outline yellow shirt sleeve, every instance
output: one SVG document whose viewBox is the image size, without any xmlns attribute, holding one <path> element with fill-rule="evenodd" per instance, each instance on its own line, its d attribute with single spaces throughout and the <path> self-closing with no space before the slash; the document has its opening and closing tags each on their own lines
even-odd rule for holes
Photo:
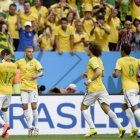
<svg viewBox="0 0 140 140">
<path fill-rule="evenodd" d="M 17 60 L 15 63 L 17 67 L 18 68 L 19 68 L 19 64 Z"/>
<path fill-rule="evenodd" d="M 115 70 L 117 70 L 121 71 L 121 64 L 120 60 L 117 60 L 116 66 Z"/>
<path fill-rule="evenodd" d="M 101 62 L 101 66 L 100 67 L 103 72 L 104 70 L 104 68 L 102 60 Z"/>
<path fill-rule="evenodd" d="M 98 68 L 99 68 L 99 64 L 95 61 L 93 60 L 89 62 L 92 69 L 94 70 Z"/>
<path fill-rule="evenodd" d="M 44 69 L 43 68 L 39 61 L 36 61 L 36 67 L 37 71 Z"/>
</svg>

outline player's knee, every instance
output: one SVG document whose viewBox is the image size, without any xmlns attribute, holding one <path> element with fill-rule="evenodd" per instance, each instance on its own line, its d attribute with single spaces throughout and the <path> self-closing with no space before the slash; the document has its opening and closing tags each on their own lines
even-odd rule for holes
<svg viewBox="0 0 140 140">
<path fill-rule="evenodd" d="M 3 108 L 1 109 L 3 112 L 7 112 L 8 108 Z"/>
<path fill-rule="evenodd" d="M 132 112 L 135 112 L 136 109 L 137 111 L 138 107 L 139 106 L 135 105 L 132 107 L 131 106 Z"/>
<path fill-rule="evenodd" d="M 32 110 L 36 110 L 37 109 L 37 105 L 35 104 L 31 104 Z"/>
<path fill-rule="evenodd" d="M 28 108 L 28 104 L 22 104 L 22 106 L 23 110 L 27 110 Z"/>
</svg>

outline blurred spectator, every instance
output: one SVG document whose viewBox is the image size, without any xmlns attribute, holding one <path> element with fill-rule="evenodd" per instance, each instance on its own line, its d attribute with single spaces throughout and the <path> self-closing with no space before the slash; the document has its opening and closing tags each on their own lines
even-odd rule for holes
<svg viewBox="0 0 140 140">
<path fill-rule="evenodd" d="M 130 28 L 133 27 L 130 25 L 132 25 L 131 21 L 127 21 L 129 20 L 125 21 L 124 26 L 124 28 L 120 29 L 119 34 L 119 40 L 118 41 L 116 50 L 119 51 L 120 50 L 122 45 L 125 44 L 127 44 L 131 46 L 132 39 L 134 35 L 134 31 Z"/>
<path fill-rule="evenodd" d="M 31 22 L 27 21 L 24 26 L 25 30 L 21 27 L 19 26 L 21 25 L 18 25 L 19 33 L 19 37 L 20 37 L 19 41 L 19 45 L 17 51 L 25 51 L 25 48 L 29 46 L 33 47 L 33 42 L 34 36 L 36 33 L 38 28 L 36 24 L 36 28 L 33 30 L 31 30 L 32 26 Z"/>
<path fill-rule="evenodd" d="M 48 12 L 47 8 L 43 6 L 42 5 L 42 0 L 35 0 L 35 6 L 31 7 L 31 11 L 30 9 L 31 13 L 37 14 L 36 15 L 41 18 L 38 19 L 40 19 L 39 23 L 40 21 L 40 28 L 37 30 L 39 31 L 38 34 L 41 35 L 39 34 L 43 33 L 43 29 L 45 28 L 45 24 L 44 24 L 46 16 L 46 15 Z"/>
<path fill-rule="evenodd" d="M 53 35 L 56 29 L 56 25 L 58 25 L 60 21 L 61 17 L 53 10 L 52 9 L 46 17 L 45 21 L 45 25 L 47 25 L 51 26 L 52 29 L 52 33 Z M 57 17 L 59 22 L 56 22 L 56 15 Z"/>
<path fill-rule="evenodd" d="M 109 16 L 108 20 L 108 24 L 110 27 L 111 32 L 109 38 L 109 50 L 111 51 L 115 51 L 116 49 L 117 44 L 118 40 L 118 36 L 120 28 L 120 20 L 117 16 L 118 12 L 118 9 L 114 8 L 114 10 L 113 8 Z"/>
<path fill-rule="evenodd" d="M 74 54 L 73 49 L 73 39 L 74 31 L 72 27 L 68 26 L 68 22 L 66 18 L 62 18 L 61 21 L 61 25 L 57 27 L 55 34 L 56 42 L 56 47 L 59 54 L 62 54 L 64 52 L 72 52 L 70 53 Z"/>
<path fill-rule="evenodd" d="M 52 31 L 51 26 L 47 25 L 45 31 L 44 29 L 43 34 L 40 35 L 38 41 L 40 43 L 40 47 L 41 51 L 45 51 L 43 52 L 48 51 L 53 51 L 54 40 L 54 36 L 52 35 Z"/>
<path fill-rule="evenodd" d="M 9 8 L 10 4 L 14 3 L 13 2 L 12 0 L 0 0 L 0 12 L 8 13 L 9 12 Z"/>
<path fill-rule="evenodd" d="M 10 33 L 10 35 L 13 40 L 13 44 L 15 48 L 15 52 L 17 50 L 19 42 L 19 33 L 17 27 L 17 21 L 18 23 L 17 19 L 18 17 L 16 13 L 16 6 L 14 3 L 10 5 L 9 10 L 9 15 L 7 19 L 8 23 L 8 29 Z"/>
<path fill-rule="evenodd" d="M 75 22 L 78 20 L 80 20 L 80 17 L 77 9 L 76 9 L 72 11 L 70 11 L 67 15 L 68 25 L 73 26 L 71 27 L 75 28 Z"/>
<path fill-rule="evenodd" d="M 109 49 L 108 45 L 109 41 L 110 27 L 106 24 L 105 23 L 104 17 L 103 16 L 99 16 L 97 20 L 96 26 L 91 30 L 91 35 L 94 35 L 95 39 L 93 40 L 96 42 L 102 47 L 102 51 L 109 51 Z"/>
<path fill-rule="evenodd" d="M 56 17 L 55 19 L 56 15 L 60 22 L 60 18 L 61 19 L 59 15 L 57 14 L 56 14 L 52 9 L 46 17 L 45 21 L 45 25 L 47 25 L 51 26 L 52 30 L 52 32 L 53 36 L 56 29 L 56 25 L 60 23 L 57 22 L 56 24 Z"/>
<path fill-rule="evenodd" d="M 108 4 L 107 2 L 106 4 L 106 0 L 101 0 L 100 3 L 96 3 L 96 4 L 93 8 L 93 13 L 96 17 L 97 20 L 98 16 L 102 16 L 106 19 L 104 20 L 107 21 L 109 16 L 109 14 L 113 8 L 113 6 Z"/>
<path fill-rule="evenodd" d="M 88 36 L 85 32 L 82 31 L 82 22 L 80 21 L 76 21 L 76 30 L 74 34 L 74 52 L 85 52 L 86 50 L 86 48 L 85 48 L 88 44 L 87 40 L 88 41 L 89 41 Z"/>
<path fill-rule="evenodd" d="M 66 17 L 69 11 L 70 12 L 72 10 L 73 10 L 71 6 L 65 1 L 67 0 L 59 0 L 59 3 L 53 5 L 49 8 L 50 10 L 54 9 L 57 14 L 61 17 Z M 57 20 L 58 20 L 58 19 L 57 18 Z"/>
<path fill-rule="evenodd" d="M 35 13 L 30 11 L 31 7 L 31 6 L 30 2 L 26 1 L 24 3 L 24 12 L 21 12 L 20 16 L 20 20 L 22 28 L 24 29 L 24 26 L 26 21 L 30 21 L 32 24 L 32 29 L 34 29 L 36 24 L 39 24 L 40 26 L 40 19 L 39 21 L 40 17 Z M 39 51 L 39 44 L 37 42 L 38 38 L 37 34 L 36 34 L 33 39 L 35 39 L 33 41 L 33 45 L 34 51 Z"/>
<path fill-rule="evenodd" d="M 132 20 L 133 22 L 136 17 L 140 17 L 140 0 L 131 0 L 131 10 Z"/>
<path fill-rule="evenodd" d="M 73 26 L 74 26 L 74 15 L 75 17 L 74 11 L 73 13 L 72 11 L 67 14 L 68 25 Z"/>
<path fill-rule="evenodd" d="M 81 19 L 82 23 L 83 30 L 86 34 L 87 32 L 87 34 L 90 39 L 90 32 L 94 26 L 95 22 L 92 16 L 92 9 L 91 5 L 86 5 L 84 13 L 84 17 Z"/>
<path fill-rule="evenodd" d="M 24 5 L 23 7 L 24 1 L 25 0 L 17 0 L 19 1 L 15 3 L 17 7 L 17 11 L 23 12 L 24 10 Z"/>
<path fill-rule="evenodd" d="M 35 23 L 39 22 L 38 21 L 38 15 L 37 15 L 34 13 L 30 11 L 31 6 L 30 2 L 25 1 L 24 4 L 24 12 L 21 12 L 20 16 L 20 20 L 22 28 L 24 28 L 25 23 L 26 21 L 30 21 L 32 24 L 32 28 L 34 28 Z"/>
<path fill-rule="evenodd" d="M 59 93 L 64 94 L 74 94 L 76 92 L 77 88 L 78 87 L 74 84 L 72 83 L 69 85 L 68 86 L 66 89 L 60 89 L 56 87 L 51 88 L 49 92 L 51 94 Z"/>
<path fill-rule="evenodd" d="M 10 33 L 8 32 L 8 28 L 6 23 L 2 22 L 0 28 L 0 52 L 4 49 L 9 49 L 11 53 L 11 60 L 14 61 L 15 61 L 14 52 L 14 48 L 12 44 L 11 38 L 10 37 Z"/>
<path fill-rule="evenodd" d="M 87 7 L 92 7 L 93 5 L 91 4 L 93 4 L 92 0 L 80 0 L 81 5 L 83 14 L 85 10 Z M 94 0 L 94 1 L 95 1 L 96 0 Z"/>
<path fill-rule="evenodd" d="M 136 28 L 136 33 L 134 34 L 132 42 L 134 43 L 133 48 L 134 46 L 133 50 L 136 51 L 140 51 L 140 24 L 138 24 Z"/>
<path fill-rule="evenodd" d="M 134 31 L 136 31 L 136 27 L 140 24 L 140 17 L 136 17 L 133 22 L 132 29 Z"/>
</svg>

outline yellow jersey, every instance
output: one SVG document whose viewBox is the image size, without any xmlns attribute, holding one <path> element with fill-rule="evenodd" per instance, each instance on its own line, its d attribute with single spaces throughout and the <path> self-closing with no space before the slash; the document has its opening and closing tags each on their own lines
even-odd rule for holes
<svg viewBox="0 0 140 140">
<path fill-rule="evenodd" d="M 76 4 L 76 0 L 68 0 L 68 4 L 73 8 L 75 8 Z"/>
<path fill-rule="evenodd" d="M 15 63 L 9 62 L 5 61 L 7 62 L 0 63 L 0 94 L 12 94 L 12 87 L 14 76 L 15 76 L 17 71 L 17 67 Z"/>
<path fill-rule="evenodd" d="M 83 30 L 86 34 L 87 32 L 87 34 L 90 39 L 90 33 L 93 28 L 94 28 L 94 24 L 92 20 L 90 18 L 89 20 L 85 20 L 84 24 L 83 25 Z M 81 20 L 81 23 L 84 19 L 83 17 Z M 95 21 L 94 17 L 93 20 Z"/>
<path fill-rule="evenodd" d="M 94 31 L 94 37 L 95 37 L 94 41 L 98 43 L 100 45 L 101 45 L 103 51 L 109 51 L 108 43 L 109 41 L 109 34 L 107 34 L 104 30 L 99 27 L 96 27 Z M 110 27 L 109 26 L 105 24 L 104 27 L 108 29 L 110 29 Z"/>
<path fill-rule="evenodd" d="M 136 78 L 136 73 L 138 68 L 140 68 L 140 64 L 139 60 L 133 57 L 129 56 L 124 56 L 126 57 L 123 57 L 117 60 L 116 66 L 115 70 L 119 70 L 121 73 L 121 77 L 123 90 L 124 92 L 131 89 L 139 89 L 139 88 Z"/>
<path fill-rule="evenodd" d="M 140 17 L 140 6 L 137 6 L 134 1 L 135 0 L 132 0 L 130 7 L 131 11 L 132 20 L 133 22 L 136 17 Z"/>
<path fill-rule="evenodd" d="M 50 7 L 53 8 L 55 7 L 55 12 L 59 15 L 61 15 L 61 9 L 62 8 L 58 7 L 55 6 L 59 4 L 54 4 Z M 66 17 L 67 15 L 71 10 L 68 8 L 63 8 L 62 17 Z M 58 19 L 57 18 L 57 20 L 58 20 Z"/>
<path fill-rule="evenodd" d="M 56 29 L 55 35 L 58 36 L 58 41 L 60 49 L 65 52 L 70 52 L 71 49 L 70 44 L 70 36 L 73 35 L 74 35 L 74 31 L 72 27 L 68 26 L 67 25 L 67 29 L 65 31 L 61 29 L 63 28 L 60 26 L 59 25 Z"/>
<path fill-rule="evenodd" d="M 17 15 L 12 16 L 10 15 L 9 15 L 7 20 L 8 22 L 8 29 L 10 33 L 11 38 L 14 39 L 19 39 L 19 32 L 20 31 L 16 30 L 17 19 Z"/>
<path fill-rule="evenodd" d="M 38 21 L 38 15 L 37 15 L 32 12 L 31 13 L 30 15 L 27 15 L 23 12 L 21 12 L 20 16 L 20 20 L 22 28 L 24 29 L 24 25 L 26 21 L 30 21 L 31 23 L 35 22 L 36 24 Z"/>
<path fill-rule="evenodd" d="M 85 4 L 91 4 L 91 6 L 93 2 L 91 1 L 93 0 L 81 0 L 83 4 L 87 5 Z"/>
<path fill-rule="evenodd" d="M 56 26 L 57 28 L 56 23 L 53 23 L 49 21 L 47 21 L 46 25 L 52 26 L 51 27 L 53 36 L 55 34 Z"/>
<path fill-rule="evenodd" d="M 19 68 L 21 72 L 21 90 L 24 90 L 37 91 L 37 81 L 35 80 L 31 81 L 30 78 L 34 75 L 36 75 L 37 71 L 42 70 L 40 69 L 44 69 L 43 68 L 40 63 L 40 62 L 35 59 L 31 59 L 30 61 L 26 61 L 25 57 L 24 59 L 21 59 L 16 62 L 17 68 Z"/>
<path fill-rule="evenodd" d="M 47 8 L 43 6 L 40 6 L 42 7 L 38 10 L 34 5 L 33 8 L 32 6 L 30 11 L 38 16 L 41 15 L 40 24 L 41 22 L 41 28 L 39 28 L 39 31 L 43 29 L 44 27 L 45 29 L 45 24 L 44 24 L 46 16 L 48 12 Z"/>
<path fill-rule="evenodd" d="M 41 41 L 41 42 L 40 46 L 42 50 L 47 50 L 45 51 L 49 50 L 52 50 L 53 48 L 52 43 L 51 45 L 50 37 L 45 36 L 43 37 L 42 37 L 42 33 L 39 37 L 40 38 L 42 38 Z M 51 39 L 54 40 L 54 36 L 52 36 Z"/>
<path fill-rule="evenodd" d="M 98 57 L 93 56 L 92 59 L 91 57 L 88 63 L 87 70 L 87 75 L 88 79 L 90 79 L 94 76 L 95 72 L 95 71 L 98 67 L 101 71 L 104 71 L 104 67 L 102 62 L 100 58 Z M 98 78 L 94 80 L 89 84 L 87 89 L 91 92 L 97 92 L 102 91 L 106 89 L 102 81 L 102 77 L 100 75 Z"/>
<path fill-rule="evenodd" d="M 116 18 L 111 18 L 111 20 L 108 24 L 110 27 L 111 32 L 109 36 L 109 42 L 113 43 L 117 43 L 118 42 L 118 38 L 119 32 L 118 28 L 120 25 L 120 20 L 117 16 Z"/>
<path fill-rule="evenodd" d="M 87 34 L 83 32 L 79 33 L 75 31 L 74 36 L 74 42 L 78 42 L 79 41 L 83 38 L 85 38 L 85 41 L 89 41 L 88 36 Z M 74 46 L 74 51 L 77 52 L 85 52 L 86 50 L 85 46 L 83 42 L 80 43 L 75 45 Z"/>
</svg>

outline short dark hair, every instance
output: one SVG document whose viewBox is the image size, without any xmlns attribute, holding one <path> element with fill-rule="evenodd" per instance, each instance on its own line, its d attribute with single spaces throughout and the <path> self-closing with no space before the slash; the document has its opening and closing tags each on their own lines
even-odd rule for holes
<svg viewBox="0 0 140 140">
<path fill-rule="evenodd" d="M 17 8 L 17 7 L 15 3 L 11 3 L 13 4 L 10 4 L 9 8 L 12 7 L 12 6 Z"/>
<path fill-rule="evenodd" d="M 131 46 L 128 44 L 124 44 L 121 46 L 121 50 L 125 52 L 126 55 L 129 55 L 131 51 Z"/>
<path fill-rule="evenodd" d="M 79 23 L 83 23 L 79 20 L 78 19 L 75 23 L 75 25 Z"/>
<path fill-rule="evenodd" d="M 102 49 L 100 45 L 94 41 L 91 41 L 89 44 L 89 49 L 92 53 L 94 56 L 98 57 L 102 55 Z"/>
<path fill-rule="evenodd" d="M 29 3 L 31 7 L 31 3 L 30 2 L 25 0 L 24 2 L 24 6 L 26 3 Z"/>
<path fill-rule="evenodd" d="M 67 18 L 63 17 L 61 18 L 61 22 L 64 21 L 68 22 Z"/>
<path fill-rule="evenodd" d="M 9 49 L 5 49 L 1 51 L 1 56 L 10 55 L 11 53 Z"/>
<path fill-rule="evenodd" d="M 97 15 L 97 20 L 105 20 L 104 15 L 99 15 L 98 17 Z"/>
<path fill-rule="evenodd" d="M 25 49 L 25 51 L 30 48 L 33 49 L 33 47 L 31 46 L 27 46 Z"/>
</svg>

